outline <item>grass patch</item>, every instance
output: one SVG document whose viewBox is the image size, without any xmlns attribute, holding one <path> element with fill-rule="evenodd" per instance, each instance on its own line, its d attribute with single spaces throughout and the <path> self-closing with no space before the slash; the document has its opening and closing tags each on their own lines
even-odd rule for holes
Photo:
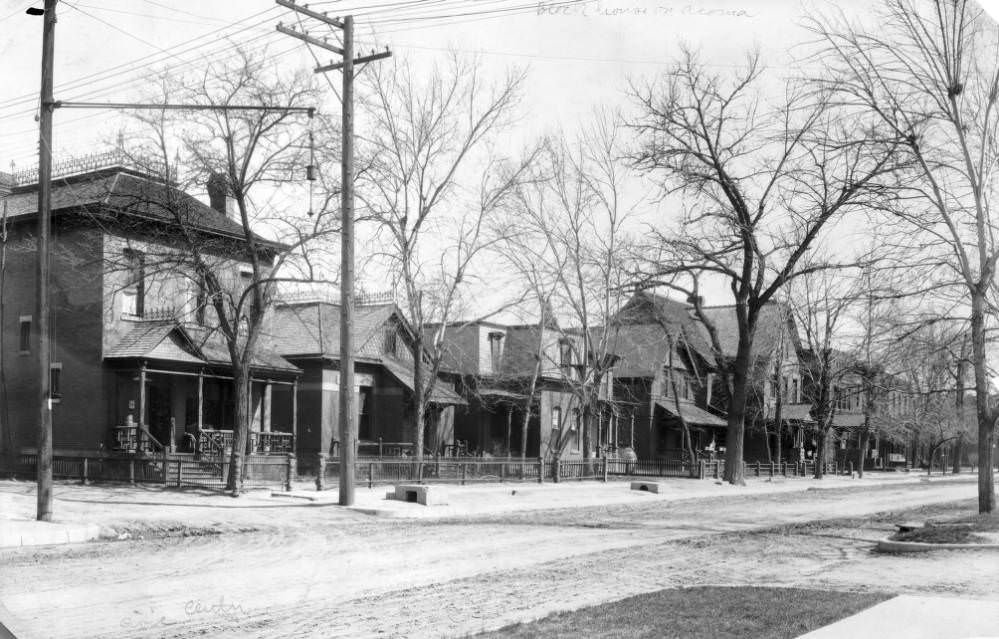
<svg viewBox="0 0 999 639">
<path fill-rule="evenodd" d="M 888 599 L 893 595 L 878 593 L 850 593 L 788 588 L 738 587 L 697 587 L 665 590 L 631 597 L 618 601 L 570 612 L 557 613 L 534 622 L 508 626 L 496 631 L 477 635 L 484 638 L 572 637 L 629 638 L 670 638 L 711 637 L 715 639 L 790 639 L 832 623 Z"/>
<path fill-rule="evenodd" d="M 897 533 L 890 538 L 895 541 L 900 541 L 926 543 L 949 543 L 953 544 L 974 543 L 981 543 L 986 540 L 975 533 L 999 531 L 999 514 L 992 513 L 942 519 L 938 518 L 927 522 L 925 527 L 915 529 L 910 531 Z"/>
</svg>

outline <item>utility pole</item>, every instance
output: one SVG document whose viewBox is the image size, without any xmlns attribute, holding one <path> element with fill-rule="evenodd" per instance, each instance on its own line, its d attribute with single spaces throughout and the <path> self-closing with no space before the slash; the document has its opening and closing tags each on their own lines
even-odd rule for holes
<svg viewBox="0 0 999 639">
<path fill-rule="evenodd" d="M 50 354 L 49 313 L 49 265 L 50 251 L 49 246 L 51 207 L 51 174 L 53 102 L 54 32 L 56 20 L 56 0 L 44 0 L 44 15 L 40 112 L 38 212 L 37 249 L 36 316 L 34 324 L 37 337 L 38 395 L 37 480 L 37 509 L 36 518 L 41 521 L 52 521 L 52 419 L 50 391 Z"/>
<path fill-rule="evenodd" d="M 277 31 L 340 55 L 343 61 L 314 69 L 317 74 L 342 68 L 342 115 L 341 200 L 341 308 L 338 424 L 340 441 L 339 450 L 339 505 L 348 506 L 354 503 L 355 484 L 354 469 L 356 458 L 358 429 L 354 391 L 354 348 L 353 344 L 354 308 L 354 179 L 353 85 L 355 65 L 389 57 L 389 51 L 354 58 L 353 34 L 353 16 L 349 15 L 340 20 L 295 4 L 292 0 L 276 0 L 277 4 L 324 23 L 329 26 L 342 31 L 342 48 L 279 24 Z"/>
</svg>

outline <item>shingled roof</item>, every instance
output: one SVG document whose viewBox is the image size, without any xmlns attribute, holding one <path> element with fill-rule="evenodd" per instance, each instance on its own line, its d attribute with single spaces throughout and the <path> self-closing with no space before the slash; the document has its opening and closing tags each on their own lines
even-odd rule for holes
<svg viewBox="0 0 999 639">
<path fill-rule="evenodd" d="M 54 215 L 83 213 L 104 218 L 125 215 L 131 218 L 171 224 L 177 224 L 177 216 L 186 227 L 200 231 L 240 239 L 244 237 L 242 225 L 178 188 L 131 169 L 118 167 L 103 169 L 80 175 L 52 180 L 52 210 Z M 14 187 L 7 201 L 8 219 L 27 218 L 37 213 L 37 184 Z M 285 248 L 281 244 L 258 237 L 258 241 L 271 248 Z"/>
<path fill-rule="evenodd" d="M 635 294 L 616 315 L 613 321 L 621 326 L 619 333 L 625 337 L 624 349 L 629 348 L 628 341 L 635 342 L 637 347 L 656 331 L 635 330 L 634 326 L 647 325 L 654 326 L 665 340 L 665 331 L 668 330 L 682 340 L 686 346 L 695 352 L 707 362 L 714 362 L 710 345 L 700 324 L 692 315 L 692 306 L 664 296 L 643 291 Z M 611 350 L 619 355 L 625 355 L 616 348 Z M 633 339 L 626 338 L 629 333 L 633 334 Z M 666 354 L 664 349 L 661 354 Z"/>
<path fill-rule="evenodd" d="M 771 303 L 764 306 L 760 312 L 753 344 L 753 358 L 772 353 L 780 338 L 781 332 L 787 330 L 794 343 L 789 345 L 789 350 L 798 348 L 797 337 L 787 325 L 786 315 L 777 304 Z M 724 357 L 734 358 L 737 351 L 739 335 L 735 307 L 731 305 L 706 307 L 703 309 L 706 316 L 716 328 Z M 706 340 L 707 331 L 702 326 L 703 335 Z"/>
<path fill-rule="evenodd" d="M 325 302 L 305 302 L 276 306 L 269 330 L 269 344 L 271 349 L 288 357 L 301 356 L 317 356 L 338 358 L 340 353 L 340 305 Z M 398 312 L 395 303 L 355 307 L 353 339 L 356 357 L 380 360 L 383 354 L 382 342 L 384 325 Z"/>
</svg>

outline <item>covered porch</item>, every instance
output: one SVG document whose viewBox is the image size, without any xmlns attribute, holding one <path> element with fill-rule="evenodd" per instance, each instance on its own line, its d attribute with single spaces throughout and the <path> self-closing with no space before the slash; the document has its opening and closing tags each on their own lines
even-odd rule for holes
<svg viewBox="0 0 999 639">
<path fill-rule="evenodd" d="M 722 418 L 706 411 L 688 400 L 665 399 L 655 399 L 653 423 L 657 424 L 658 440 L 655 447 L 655 456 L 662 459 L 681 460 L 689 455 L 682 422 L 687 424 L 690 436 L 690 446 L 698 458 L 711 459 L 725 451 L 725 441 L 727 422 Z"/>
<path fill-rule="evenodd" d="M 111 388 L 109 414 L 112 419 L 108 441 L 110 450 L 129 453 L 161 452 L 219 456 L 231 453 L 235 423 L 235 390 L 231 367 L 208 338 L 196 342 L 189 331 L 174 322 L 144 322 L 136 325 L 104 359 Z M 251 364 L 251 387 L 247 403 L 250 434 L 247 453 L 276 454 L 293 453 L 297 429 L 296 416 L 299 369 L 280 358 L 264 353 Z"/>
</svg>

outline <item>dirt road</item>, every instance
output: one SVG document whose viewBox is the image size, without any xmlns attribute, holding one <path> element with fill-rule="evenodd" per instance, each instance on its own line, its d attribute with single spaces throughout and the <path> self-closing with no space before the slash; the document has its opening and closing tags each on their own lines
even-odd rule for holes
<svg viewBox="0 0 999 639">
<path fill-rule="evenodd" d="M 913 559 L 871 554 L 872 541 L 888 533 L 889 526 L 779 530 L 761 534 L 748 531 L 822 519 L 852 516 L 974 498 L 973 482 L 807 492 L 523 513 L 449 521 L 394 521 L 367 517 L 331 508 L 241 510 L 240 525 L 254 524 L 258 533 L 100 543 L 35 551 L 21 550 L 0 554 L 0 602 L 36 637 L 125 637 L 261 636 L 274 637 L 454 636 L 665 587 L 711 584 L 795 585 L 829 589 L 938 592 L 987 597 L 999 594 L 994 578 L 999 556 L 954 552 Z M 217 520 L 225 522 L 226 512 L 215 512 Z"/>
</svg>

